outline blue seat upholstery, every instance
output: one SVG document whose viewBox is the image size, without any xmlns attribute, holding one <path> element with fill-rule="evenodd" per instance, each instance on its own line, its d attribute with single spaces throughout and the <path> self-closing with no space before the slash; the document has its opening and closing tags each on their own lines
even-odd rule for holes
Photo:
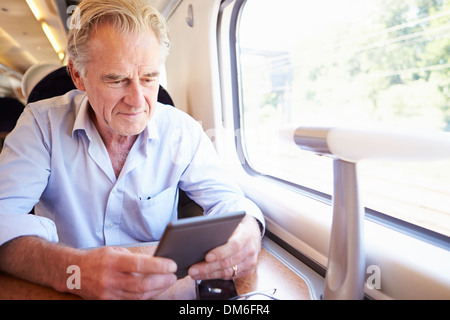
<svg viewBox="0 0 450 320">
<path fill-rule="evenodd" d="M 17 120 L 22 112 L 23 112 L 24 106 L 18 99 L 9 97 L 2 97 L 0 100 L 0 132 L 10 132 L 15 127 Z"/>
<path fill-rule="evenodd" d="M 2 148 L 4 140 L 7 134 L 12 131 L 15 126 L 20 115 L 23 112 L 24 106 L 18 99 L 10 97 L 2 97 L 0 100 L 0 152 Z"/>
</svg>

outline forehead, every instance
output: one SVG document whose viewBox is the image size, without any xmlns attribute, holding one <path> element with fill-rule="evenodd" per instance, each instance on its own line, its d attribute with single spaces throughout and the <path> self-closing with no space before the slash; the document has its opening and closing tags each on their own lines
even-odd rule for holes
<svg viewBox="0 0 450 320">
<path fill-rule="evenodd" d="M 94 67 L 102 69 L 107 68 L 112 70 L 110 71 L 138 70 L 147 72 L 149 70 L 158 70 L 160 63 L 160 45 L 153 31 L 138 34 L 118 32 L 114 28 L 107 25 L 101 25 L 91 35 L 89 42 L 89 63 L 91 68 Z"/>
</svg>

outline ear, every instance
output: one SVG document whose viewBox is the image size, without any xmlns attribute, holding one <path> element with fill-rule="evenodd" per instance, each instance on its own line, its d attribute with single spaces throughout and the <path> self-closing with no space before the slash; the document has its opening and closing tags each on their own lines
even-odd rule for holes
<svg viewBox="0 0 450 320">
<path fill-rule="evenodd" d="M 86 91 L 83 78 L 82 77 L 80 72 L 74 68 L 73 61 L 70 59 L 69 58 L 68 64 L 70 72 L 71 77 L 73 82 L 77 88 L 78 89 L 84 91 Z"/>
</svg>

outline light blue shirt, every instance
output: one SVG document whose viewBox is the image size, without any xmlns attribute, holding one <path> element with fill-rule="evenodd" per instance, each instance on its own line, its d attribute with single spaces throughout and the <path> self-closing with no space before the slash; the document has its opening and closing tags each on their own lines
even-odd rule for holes
<svg viewBox="0 0 450 320">
<path fill-rule="evenodd" d="M 78 248 L 106 245 L 116 245 L 159 240 L 167 224 L 177 218 L 178 188 L 183 189 L 196 202 L 203 207 L 205 214 L 217 214 L 234 211 L 245 211 L 264 224 L 262 213 L 254 203 L 247 199 L 222 166 L 211 142 L 197 122 L 185 113 L 171 106 L 158 104 L 152 118 L 131 149 L 120 175 L 116 178 L 108 153 L 100 136 L 88 115 L 89 104 L 85 92 L 74 90 L 62 96 L 30 104 L 24 111 L 15 128 L 7 137 L 0 158 L 0 244 L 19 236 L 32 235 Z M 28 214 L 35 204 L 35 215 Z"/>
</svg>

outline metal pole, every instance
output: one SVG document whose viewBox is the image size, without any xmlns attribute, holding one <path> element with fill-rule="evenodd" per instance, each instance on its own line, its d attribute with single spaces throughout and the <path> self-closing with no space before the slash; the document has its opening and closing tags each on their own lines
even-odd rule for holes
<svg viewBox="0 0 450 320">
<path fill-rule="evenodd" d="M 335 158 L 333 163 L 334 177 L 333 212 L 333 217 L 328 260 L 328 266 L 325 280 L 324 299 L 363 299 L 364 295 L 365 258 L 363 244 L 363 209 L 360 203 L 357 178 L 356 163 L 348 162 Z"/>
</svg>

